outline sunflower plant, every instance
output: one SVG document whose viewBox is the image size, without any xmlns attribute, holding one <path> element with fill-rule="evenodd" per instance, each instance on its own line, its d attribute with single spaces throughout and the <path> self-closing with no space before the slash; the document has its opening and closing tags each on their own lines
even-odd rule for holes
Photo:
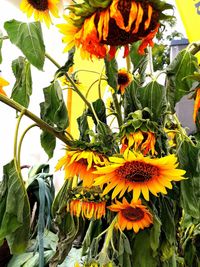
<svg viewBox="0 0 200 267">
<path fill-rule="evenodd" d="M 168 66 L 164 65 L 160 71 L 154 72 L 152 52 L 156 34 L 161 32 L 166 21 L 171 18 L 173 7 L 164 0 L 78 0 L 66 4 L 61 12 L 59 0 L 21 0 L 20 9 L 34 19 L 34 22 L 26 23 L 14 20 L 4 22 L 5 35 L 0 35 L 0 49 L 4 43 L 9 42 L 20 49 L 22 56 L 13 60 L 12 69 L 16 80 L 10 97 L 5 88 L 10 82 L 0 77 L 0 101 L 17 112 L 13 159 L 4 168 L 3 179 L 0 183 L 0 250 L 7 248 L 9 262 L 7 266 L 45 266 L 146 267 L 200 267 L 200 197 L 200 157 L 200 69 L 196 55 L 200 48 L 200 44 L 190 44 L 186 49 L 182 50 Z M 41 147 L 47 154 L 49 159 L 56 156 L 55 150 L 56 140 L 62 141 L 65 147 L 63 155 L 54 167 L 56 172 L 64 171 L 64 184 L 55 196 L 53 178 L 47 164 L 31 167 L 27 179 L 21 171 L 20 155 L 24 136 L 35 126 L 40 129 Z M 32 81 L 31 70 L 32 66 L 42 72 L 45 60 L 57 68 L 54 77 L 50 77 L 44 90 L 44 100 L 40 105 L 40 117 L 28 110 L 32 92 Z M 62 66 L 46 52 L 41 23 L 50 28 L 59 15 L 61 20 L 55 27 L 61 34 L 66 59 L 66 63 Z M 189 136 L 176 115 L 176 104 L 180 102 L 184 95 L 194 99 L 193 119 L 197 130 Z M 69 100 L 71 92 L 79 97 L 79 101 L 84 103 L 82 114 L 76 118 L 72 116 L 69 104 L 64 102 L 63 93 L 67 91 Z M 74 65 L 74 58 L 77 53 L 94 67 L 94 71 L 80 70 Z M 99 77 L 87 87 L 78 76 L 80 71 L 94 75 Z M 33 122 L 20 137 L 19 128 L 23 116 L 30 118 Z M 73 119 L 77 120 L 79 138 L 74 136 L 74 130 L 70 127 Z M 77 258 L 73 264 L 68 262 L 71 251 L 75 251 Z M 93 89 L 98 91 L 97 97 L 91 101 L 88 96 Z M 100 60 L 104 66 L 102 71 L 96 70 L 94 64 Z M 160 74 L 164 75 L 163 81 L 159 82 Z M 126 67 L 120 65 L 123 59 Z M 1 61 L 6 59 L 1 55 Z"/>
</svg>

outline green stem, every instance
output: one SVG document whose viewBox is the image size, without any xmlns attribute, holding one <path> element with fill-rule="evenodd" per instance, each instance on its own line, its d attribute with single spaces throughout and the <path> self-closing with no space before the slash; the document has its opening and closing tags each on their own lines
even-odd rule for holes
<svg viewBox="0 0 200 267">
<path fill-rule="evenodd" d="M 61 68 L 60 64 L 55 61 L 54 58 L 53 58 L 47 53 L 45 53 L 46 58 L 48 58 L 57 68 Z"/>
<path fill-rule="evenodd" d="M 33 124 L 31 125 L 25 130 L 21 136 L 18 147 L 17 157 L 18 163 L 19 168 L 20 166 L 20 171 L 21 169 L 21 149 L 23 140 L 27 132 L 32 128 L 36 126 L 38 127 L 38 126 L 37 124 Z"/>
<path fill-rule="evenodd" d="M 52 127 L 44 121 L 28 110 L 26 109 L 18 103 L 5 96 L 1 94 L 0 95 L 0 101 L 11 107 L 20 112 L 22 112 L 23 109 L 24 111 L 24 115 L 25 115 L 35 122 L 41 129 L 48 132 L 56 137 L 66 144 L 70 146 L 72 144 L 71 142 L 66 136 L 64 132 L 59 132 L 57 131 Z"/>
<path fill-rule="evenodd" d="M 176 114 L 173 114 L 173 117 L 177 125 L 178 130 L 181 135 L 183 138 L 183 139 L 187 139 L 187 141 L 189 141 L 193 146 L 194 144 L 190 138 L 188 136 L 185 131 L 182 127 L 178 118 Z"/>
<path fill-rule="evenodd" d="M 17 154 L 18 150 L 17 152 L 17 143 L 18 139 L 19 127 L 21 120 L 25 113 L 25 109 L 22 109 L 18 118 L 17 121 L 14 137 L 14 162 L 15 168 L 17 172 L 20 177 L 21 178 L 22 178 L 20 165 L 19 164 Z"/>
<path fill-rule="evenodd" d="M 99 120 L 94 108 L 92 104 L 91 103 L 91 108 L 95 118 L 97 122 L 98 125 L 99 121 Z"/>
<path fill-rule="evenodd" d="M 127 71 L 130 72 L 131 70 L 131 59 L 129 54 L 126 58 Z"/>
<path fill-rule="evenodd" d="M 91 111 L 91 106 L 87 99 L 85 97 L 82 93 L 78 88 L 75 83 L 70 77 L 68 73 L 66 71 L 65 75 L 67 79 L 71 84 L 73 86 L 73 90 L 78 94 L 88 107 Z M 46 53 L 45 55 L 55 66 L 59 68 L 61 67 L 50 55 Z"/>
<path fill-rule="evenodd" d="M 122 115 L 121 110 L 117 97 L 115 93 L 113 94 L 112 95 L 113 101 L 116 113 L 117 113 L 117 117 L 119 128 L 122 124 Z"/>
</svg>

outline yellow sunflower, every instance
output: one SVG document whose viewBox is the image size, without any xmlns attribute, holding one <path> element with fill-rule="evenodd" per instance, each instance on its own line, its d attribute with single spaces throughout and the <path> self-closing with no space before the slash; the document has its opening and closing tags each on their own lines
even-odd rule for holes
<svg viewBox="0 0 200 267">
<path fill-rule="evenodd" d="M 34 15 L 34 19 L 37 21 L 45 22 L 46 24 L 48 28 L 52 22 L 50 13 L 55 17 L 59 17 L 58 13 L 58 9 L 57 5 L 58 5 L 60 1 L 58 0 L 22 0 L 21 5 L 20 3 L 20 8 L 23 12 L 27 14 L 28 17 L 30 17 L 33 15 Z"/>
<path fill-rule="evenodd" d="M 140 199 L 139 198 L 136 202 L 132 200 L 130 204 L 128 202 L 125 198 L 123 198 L 122 203 L 116 200 L 116 203 L 108 207 L 106 207 L 112 211 L 117 212 L 118 212 L 117 222 L 116 223 L 116 227 L 118 227 L 123 231 L 126 227 L 127 231 L 133 229 L 136 234 L 140 230 L 148 227 L 153 223 L 153 219 L 152 215 L 147 208 L 143 205 L 142 204 Z"/>
<path fill-rule="evenodd" d="M 67 211 L 71 213 L 71 215 L 78 217 L 82 216 L 83 218 L 92 219 L 99 219 L 106 215 L 106 201 L 99 201 L 97 202 L 90 199 L 71 199 L 67 205 Z"/>
<path fill-rule="evenodd" d="M 105 166 L 108 162 L 107 158 L 102 154 L 93 151 L 81 150 L 77 150 L 73 151 L 67 151 L 65 156 L 61 158 L 58 162 L 56 166 L 56 170 L 58 170 L 62 168 L 65 170 L 65 179 L 69 179 L 75 176 L 75 175 L 79 176 L 80 179 L 83 180 L 83 186 L 88 187 L 92 186 L 94 180 L 97 176 L 97 174 L 94 174 L 94 170 L 95 172 L 97 166 Z"/>
<path fill-rule="evenodd" d="M 129 45 L 141 39 L 141 44 L 138 50 L 139 53 L 143 54 L 145 48 L 149 45 L 153 46 L 153 39 L 157 32 L 159 27 L 159 21 L 163 16 L 162 11 L 170 6 L 158 0 L 158 5 L 155 1 L 129 0 L 102 0 L 102 3 L 94 5 L 87 0 L 83 0 L 81 4 L 76 3 L 69 6 L 70 12 L 69 16 L 64 16 L 68 23 L 59 25 L 60 31 L 67 36 L 63 38 L 63 42 L 67 43 L 66 52 L 71 48 L 73 44 L 81 49 L 81 54 L 83 58 L 92 58 L 90 57 L 104 58 L 108 52 L 111 58 L 114 57 L 118 47 L 124 46 L 124 58 L 129 54 Z M 74 30 L 69 33 L 67 28 Z"/>
<path fill-rule="evenodd" d="M 0 78 L 0 94 L 5 95 L 3 96 L 7 96 L 7 95 L 3 89 L 4 86 L 8 86 L 9 84 L 9 82 L 8 82 L 4 79 L 1 77 Z"/>
<path fill-rule="evenodd" d="M 147 155 L 149 152 L 153 155 L 156 154 L 155 147 L 156 140 L 155 135 L 155 133 L 148 131 L 150 132 L 144 132 L 139 130 L 137 131 L 132 133 L 128 133 L 123 137 L 121 141 L 122 145 L 120 152 L 120 153 L 124 153 L 126 149 L 132 149 L 137 152 L 138 151 L 140 151 L 143 155 Z"/>
<path fill-rule="evenodd" d="M 128 192 L 133 191 L 133 199 L 135 202 L 139 198 L 141 193 L 148 202 L 149 200 L 149 191 L 156 196 L 160 192 L 166 195 L 166 187 L 170 189 L 172 188 L 171 181 L 179 181 L 183 179 L 182 175 L 184 175 L 185 171 L 180 169 L 176 169 L 177 165 L 177 159 L 174 155 L 170 155 L 160 158 L 152 159 L 148 157 L 145 157 L 141 154 L 135 154 L 131 151 L 127 151 L 124 155 L 124 158 L 116 157 L 110 157 L 110 165 L 100 168 L 93 173 L 101 175 L 95 179 L 94 186 L 107 184 L 103 192 L 103 196 L 109 192 L 113 189 L 112 195 L 112 199 L 119 195 L 121 198 L 127 190 Z"/>
<path fill-rule="evenodd" d="M 124 67 L 122 70 L 121 68 L 118 72 L 118 76 L 117 78 L 118 84 L 118 88 L 121 94 L 124 94 L 125 90 L 126 87 L 132 82 L 133 78 L 132 74 L 128 72 L 127 71 Z"/>
<path fill-rule="evenodd" d="M 196 91 L 195 103 L 194 104 L 193 118 L 194 124 L 196 122 L 196 118 L 199 110 L 200 108 L 200 89 L 199 87 Z"/>
</svg>

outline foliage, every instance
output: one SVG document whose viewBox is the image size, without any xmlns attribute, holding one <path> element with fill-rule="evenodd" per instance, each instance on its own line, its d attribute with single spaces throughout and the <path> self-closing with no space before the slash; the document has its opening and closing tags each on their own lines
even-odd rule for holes
<svg viewBox="0 0 200 267">
<path fill-rule="evenodd" d="M 3 179 L 0 183 L 0 245 L 7 241 L 12 258 L 7 266 L 44 266 L 48 264 L 53 267 L 63 263 L 72 248 L 79 248 L 81 252 L 81 261 L 73 266 L 93 266 L 162 267 L 171 266 L 195 267 L 200 265 L 199 245 L 200 235 L 200 174 L 199 107 L 197 110 L 196 133 L 189 137 L 176 116 L 176 104 L 180 102 L 183 96 L 189 96 L 195 99 L 197 107 L 200 103 L 198 96 L 200 70 L 194 51 L 189 47 L 181 51 L 171 63 L 164 43 L 155 45 L 152 52 L 150 47 L 142 54 L 140 48 L 148 39 L 144 34 L 144 40 L 125 44 L 126 70 L 122 72 L 122 81 L 126 82 L 125 91 L 120 91 L 121 81 L 119 75 L 121 60 L 114 51 L 120 47 L 108 44 L 112 47 L 102 61 L 104 72 L 81 70 L 86 73 L 97 75 L 97 79 L 88 86 L 86 93 L 81 89 L 81 82 L 77 77 L 80 70 L 74 69 L 74 58 L 77 52 L 76 47 L 70 50 L 65 65 L 61 66 L 46 53 L 40 22 L 24 23 L 13 19 L 3 24 L 8 36 L 0 35 L 0 51 L 3 42 L 10 42 L 19 48 L 23 55 L 13 60 L 11 67 L 16 80 L 13 86 L 11 98 L 0 93 L 0 100 L 18 111 L 15 135 L 13 160 L 4 167 Z M 41 145 L 49 159 L 53 157 L 57 138 L 63 142 L 66 149 L 65 154 L 58 162 L 56 169 L 64 168 L 66 180 L 56 196 L 52 176 L 48 163 L 30 167 L 27 180 L 21 173 L 20 154 L 24 135 L 34 126 L 39 126 L 41 133 Z M 43 70 L 45 58 L 57 67 L 54 77 L 50 77 L 45 88 L 43 88 L 44 100 L 40 105 L 40 118 L 28 110 L 32 92 L 32 66 L 36 67 L 38 72 Z M 88 16 L 99 10 L 98 16 L 105 8 L 110 8 L 112 1 L 86 0 L 81 4 L 75 3 L 68 8 L 76 15 L 72 20 L 74 24 L 80 30 Z M 79 118 L 74 118 L 64 100 L 63 93 L 64 89 L 77 95 L 84 104 L 84 110 Z M 23 115 L 28 117 L 36 123 L 28 127 L 19 140 L 19 126 Z M 160 11 L 159 20 L 168 18 L 161 11 L 172 7 L 160 0 L 156 12 Z M 78 123 L 79 139 L 74 139 L 74 129 L 69 129 L 73 119 Z M 105 45 L 94 39 L 96 50 L 88 57 L 94 61 L 94 54 Z M 158 73 L 165 73 L 165 81 L 161 84 L 153 71 L 153 66 Z M 89 100 L 88 94 L 91 88 L 98 91 L 98 97 Z M 88 46 L 82 43 L 81 48 L 91 49 L 92 45 Z M 157 1 L 152 0 L 153 9 L 157 6 Z M 114 27 L 126 27 L 118 22 Z M 87 52 L 83 50 L 81 54 L 87 57 Z M 157 35 L 157 39 L 161 40 L 162 36 Z M 113 178 L 117 186 L 112 185 Z M 173 25 L 173 20 L 167 20 Z M 111 99 L 108 105 L 109 95 Z"/>
</svg>

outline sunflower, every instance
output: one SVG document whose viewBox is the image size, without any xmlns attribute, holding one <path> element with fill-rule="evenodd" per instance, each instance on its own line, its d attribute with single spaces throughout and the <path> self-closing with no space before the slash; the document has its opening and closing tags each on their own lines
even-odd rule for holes
<svg viewBox="0 0 200 267">
<path fill-rule="evenodd" d="M 193 118 L 194 124 L 196 121 L 197 115 L 200 108 L 200 88 L 197 88 L 196 93 L 195 101 L 194 105 Z"/>
<path fill-rule="evenodd" d="M 59 17 L 58 12 L 57 4 L 61 1 L 57 0 L 22 0 L 21 5 L 20 3 L 20 8 L 23 12 L 27 14 L 28 17 L 30 17 L 33 15 L 34 15 L 34 19 L 37 21 L 45 22 L 48 28 L 52 22 L 51 18 L 50 13 L 55 17 Z"/>
<path fill-rule="evenodd" d="M 79 178 L 83 180 L 83 186 L 89 187 L 92 186 L 95 177 L 97 177 L 97 175 L 93 173 L 96 169 L 96 166 L 105 166 L 108 162 L 107 158 L 102 154 L 93 151 L 81 150 L 75 150 L 73 151 L 67 151 L 65 156 L 61 158 L 58 162 L 56 166 L 56 170 L 58 170 L 62 168 L 63 167 L 65 171 L 65 178 L 68 179 L 74 177 L 75 175 L 79 176 Z"/>
<path fill-rule="evenodd" d="M 177 159 L 174 154 L 159 158 L 152 159 L 148 157 L 145 157 L 141 154 L 135 154 L 129 150 L 124 153 L 124 158 L 116 157 L 110 157 L 110 165 L 100 168 L 93 173 L 101 175 L 95 179 L 94 186 L 107 184 L 103 192 L 103 196 L 113 189 L 114 189 L 112 193 L 112 200 L 120 193 L 119 197 L 123 196 L 126 190 L 129 192 L 132 191 L 133 193 L 133 200 L 137 201 L 141 193 L 148 202 L 149 200 L 149 191 L 156 196 L 160 192 L 166 195 L 166 187 L 170 189 L 172 188 L 171 181 L 179 181 L 183 179 L 182 175 L 184 175 L 185 171 L 180 169 L 176 169 L 177 165 Z"/>
<path fill-rule="evenodd" d="M 5 95 L 3 96 L 7 96 L 4 90 L 3 91 L 3 87 L 9 85 L 9 82 L 8 82 L 4 79 L 1 77 L 0 78 L 0 94 Z"/>
<path fill-rule="evenodd" d="M 148 45 L 153 46 L 153 42 L 152 40 L 156 34 L 160 25 L 159 21 L 167 17 L 161 12 L 164 10 L 172 6 L 161 1 L 147 0 L 148 1 L 136 0 L 110 0 L 94 1 L 96 0 L 89 1 L 85 0 L 80 4 L 75 3 L 67 8 L 71 11 L 69 15 L 64 17 L 68 23 L 60 24 L 59 27 L 62 33 L 67 36 L 63 38 L 63 42 L 67 43 L 66 52 L 71 48 L 73 44 L 81 49 L 81 54 L 83 58 L 92 58 L 90 57 L 104 58 L 109 52 L 110 58 L 114 57 L 118 47 L 124 46 L 124 58 L 129 54 L 129 45 L 140 40 L 141 44 L 138 50 L 139 54 L 144 54 L 144 50 Z M 74 29 L 70 33 L 67 29 Z"/>
<path fill-rule="evenodd" d="M 132 200 L 130 204 L 128 202 L 125 198 L 123 198 L 122 203 L 116 200 L 116 203 L 108 207 L 106 207 L 112 211 L 117 212 L 118 212 L 117 222 L 116 223 L 116 227 L 118 227 L 123 231 L 126 227 L 127 231 L 133 229 L 136 234 L 139 230 L 140 229 L 144 230 L 142 229 L 149 227 L 153 222 L 152 214 L 149 211 L 144 205 L 142 205 L 141 201 L 139 198 L 136 202 Z"/>
<path fill-rule="evenodd" d="M 127 71 L 124 67 L 122 70 L 121 68 L 118 72 L 117 83 L 118 81 L 118 88 L 121 94 L 124 94 L 125 90 L 126 87 L 132 82 L 133 78 L 131 73 L 127 72 Z"/>
<path fill-rule="evenodd" d="M 105 216 L 106 212 L 106 199 L 103 195 L 102 197 L 102 192 L 99 188 L 93 187 L 89 188 L 85 187 L 77 187 L 70 192 L 69 193 L 70 199 L 68 203 L 67 204 L 67 211 L 71 213 L 71 215 L 78 217 L 82 216 L 83 218 L 92 219 L 99 219 L 104 216 Z"/>
<path fill-rule="evenodd" d="M 150 151 L 152 155 L 156 154 L 155 147 L 156 138 L 155 137 L 155 133 L 148 131 L 150 132 L 144 132 L 139 130 L 133 133 L 126 133 L 123 137 L 121 141 L 122 145 L 120 152 L 120 153 L 124 153 L 126 149 L 132 149 L 135 151 L 141 151 L 143 155 L 147 155 Z"/>
</svg>

